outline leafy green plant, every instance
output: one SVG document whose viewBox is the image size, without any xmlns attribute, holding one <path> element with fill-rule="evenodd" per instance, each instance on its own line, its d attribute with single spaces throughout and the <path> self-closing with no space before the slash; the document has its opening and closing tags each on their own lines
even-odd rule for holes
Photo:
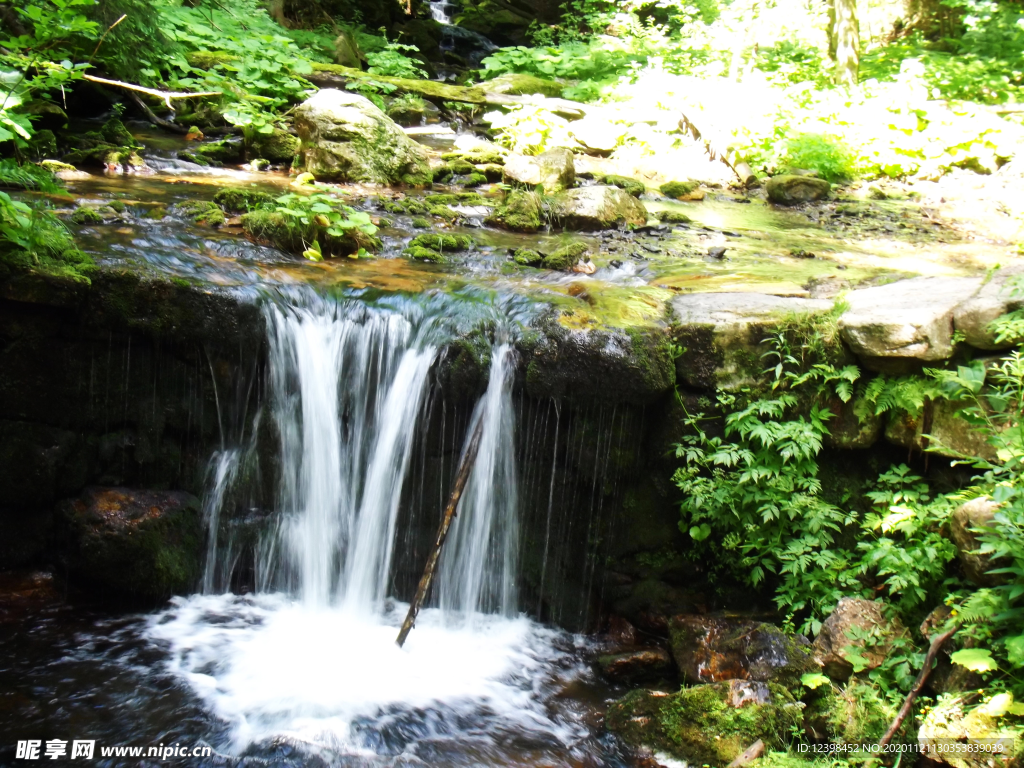
<svg viewBox="0 0 1024 768">
<path fill-rule="evenodd" d="M 419 62 L 405 53 L 420 53 L 416 46 L 388 40 L 385 33 L 385 44 L 381 50 L 366 53 L 370 74 L 409 79 L 417 79 L 426 77 L 426 73 Z"/>
<path fill-rule="evenodd" d="M 324 253 L 319 240 L 321 235 L 326 235 L 330 238 L 342 238 L 353 230 L 369 235 L 375 234 L 377 229 L 367 214 L 344 205 L 324 193 L 314 193 L 310 195 L 288 193 L 277 198 L 275 210 L 302 226 L 306 247 L 302 254 L 306 258 L 313 261 L 322 261 Z M 352 259 L 368 255 L 362 247 L 349 255 Z"/>
<path fill-rule="evenodd" d="M 831 182 L 851 179 L 856 175 L 855 158 L 848 148 L 840 141 L 821 134 L 802 133 L 787 139 L 786 152 L 782 161 L 791 168 L 817 171 L 821 177 Z"/>
</svg>

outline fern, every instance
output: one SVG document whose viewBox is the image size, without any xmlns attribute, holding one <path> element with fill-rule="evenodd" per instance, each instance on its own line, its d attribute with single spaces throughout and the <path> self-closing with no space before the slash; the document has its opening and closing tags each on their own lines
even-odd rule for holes
<svg viewBox="0 0 1024 768">
<path fill-rule="evenodd" d="M 40 167 L 32 165 L 20 165 L 13 159 L 0 160 L 0 187 L 53 193 L 60 190 L 59 182 L 50 172 Z"/>
</svg>

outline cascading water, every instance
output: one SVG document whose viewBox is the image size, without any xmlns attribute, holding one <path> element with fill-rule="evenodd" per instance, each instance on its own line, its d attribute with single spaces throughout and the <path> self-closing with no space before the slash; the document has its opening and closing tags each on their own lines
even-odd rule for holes
<svg viewBox="0 0 1024 768">
<path fill-rule="evenodd" d="M 403 650 L 394 644 L 404 606 L 386 600 L 396 547 L 400 500 L 433 368 L 451 318 L 414 309 L 398 312 L 313 297 L 268 305 L 270 411 L 278 442 L 278 522 L 267 531 L 255 581 L 269 590 L 252 595 L 208 594 L 181 600 L 149 621 L 149 635 L 169 648 L 172 668 L 229 728 L 226 751 L 238 753 L 255 746 L 288 741 L 334 765 L 348 755 L 409 755 L 433 765 L 509 765 L 508 743 L 545 744 L 562 754 L 587 734 L 577 721 L 552 716 L 547 702 L 559 684 L 560 635 L 517 614 L 518 490 L 512 397 L 513 352 L 508 342 L 492 346 L 488 387 L 474 409 L 467 434 L 482 420 L 480 449 L 443 555 L 434 591 L 436 608 L 425 608 Z M 210 505 L 223 498 L 238 462 L 222 451 L 215 459 Z M 467 753 L 465 738 L 476 745 Z"/>
</svg>

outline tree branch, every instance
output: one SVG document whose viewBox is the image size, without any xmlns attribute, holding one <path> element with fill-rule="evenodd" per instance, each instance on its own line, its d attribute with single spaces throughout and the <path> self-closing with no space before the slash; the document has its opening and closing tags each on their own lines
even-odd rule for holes
<svg viewBox="0 0 1024 768">
<path fill-rule="evenodd" d="M 197 97 L 218 96 L 223 94 L 220 92 L 200 92 L 194 93 L 161 91 L 115 80 L 111 80 L 91 75 L 83 74 L 83 79 L 100 84 L 124 88 L 129 90 L 147 94 L 164 100 L 168 108 L 173 111 L 170 101 L 176 99 Z"/>
</svg>

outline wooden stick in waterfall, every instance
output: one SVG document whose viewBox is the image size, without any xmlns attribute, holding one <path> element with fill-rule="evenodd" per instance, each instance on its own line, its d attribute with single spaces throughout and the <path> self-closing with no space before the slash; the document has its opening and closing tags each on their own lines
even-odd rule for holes
<svg viewBox="0 0 1024 768">
<path fill-rule="evenodd" d="M 429 558 L 413 599 L 396 641 L 398 646 L 402 647 L 409 633 L 413 627 L 420 608 L 430 589 L 442 548 L 445 541 L 460 500 L 478 453 L 483 429 L 483 416 L 479 419 L 459 468 L 450 498 L 446 507 L 433 549 Z"/>
</svg>

